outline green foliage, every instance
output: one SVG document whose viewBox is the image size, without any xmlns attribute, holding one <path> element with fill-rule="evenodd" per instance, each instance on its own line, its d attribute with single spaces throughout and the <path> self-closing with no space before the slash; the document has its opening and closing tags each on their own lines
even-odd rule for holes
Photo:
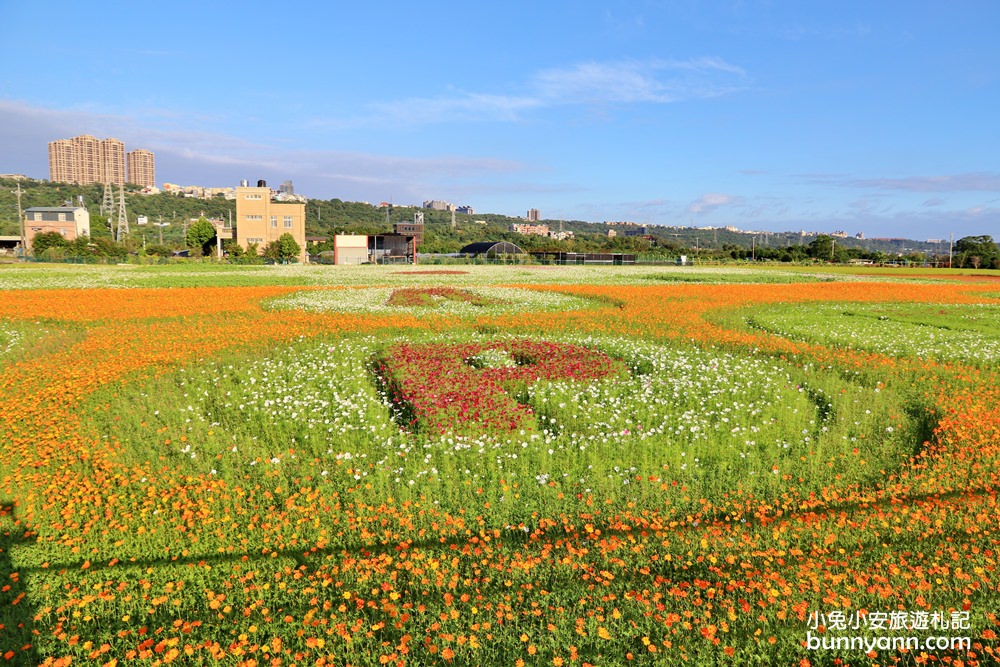
<svg viewBox="0 0 1000 667">
<path fill-rule="evenodd" d="M 124 259 L 129 255 L 125 247 L 109 238 L 98 238 L 93 241 L 94 246 L 93 253 L 97 256 L 110 258 Z"/>
<path fill-rule="evenodd" d="M 223 249 L 225 253 L 231 260 L 242 258 L 246 253 L 242 246 L 234 239 L 228 239 L 223 242 Z"/>
<path fill-rule="evenodd" d="M 145 251 L 146 255 L 160 257 L 168 257 L 172 256 L 172 252 L 170 248 L 165 245 L 153 244 L 146 245 Z"/>
<path fill-rule="evenodd" d="M 31 243 L 31 247 L 33 254 L 37 257 L 42 255 L 51 248 L 66 248 L 70 243 L 58 232 L 46 232 L 37 234 L 33 239 Z"/>
<path fill-rule="evenodd" d="M 188 228 L 185 241 L 187 246 L 193 250 L 197 250 L 206 256 L 211 254 L 212 246 L 215 242 L 216 232 L 214 225 L 205 218 L 201 217 Z"/>
<path fill-rule="evenodd" d="M 264 258 L 259 255 L 258 243 L 249 243 L 247 249 L 243 249 L 235 240 L 228 240 L 224 242 L 224 248 L 228 256 L 228 260 L 231 264 L 250 265 L 258 265 L 264 263 Z"/>
<path fill-rule="evenodd" d="M 808 244 L 808 256 L 822 260 L 831 261 L 834 259 L 834 254 L 833 237 L 826 235 L 820 235 Z"/>
<path fill-rule="evenodd" d="M 1000 268 L 1000 248 L 990 235 L 962 237 L 954 244 L 954 250 L 957 255 L 956 265 L 963 268 Z"/>
<path fill-rule="evenodd" d="M 290 233 L 284 233 L 276 240 L 267 246 L 264 252 L 264 257 L 277 261 L 286 262 L 298 258 L 301 248 Z"/>
</svg>

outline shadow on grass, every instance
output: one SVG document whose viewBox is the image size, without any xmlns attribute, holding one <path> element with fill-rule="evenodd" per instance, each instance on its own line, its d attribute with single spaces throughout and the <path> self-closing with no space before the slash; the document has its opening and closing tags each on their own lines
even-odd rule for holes
<svg viewBox="0 0 1000 667">
<path fill-rule="evenodd" d="M 34 645 L 33 628 L 33 618 L 35 613 L 27 594 L 25 578 L 15 563 L 11 552 L 19 545 L 32 541 L 16 519 L 13 505 L 6 501 L 0 501 L 0 659 L 4 664 L 23 665 L 38 665 L 38 656 Z"/>
<path fill-rule="evenodd" d="M 0 664 L 38 664 L 36 649 L 31 646 L 33 610 L 25 594 L 24 578 L 38 569 L 32 566 L 20 568 L 20 576 L 12 577 L 18 560 L 10 552 L 31 543 L 31 535 L 17 525 L 12 506 L 0 503 L 0 578 L 11 588 L 0 596 L 0 641 Z M 275 563 L 274 557 L 288 559 L 304 575 L 330 565 L 328 558 L 370 558 L 387 554 L 396 556 L 402 547 L 397 542 L 375 541 L 349 541 L 337 546 L 311 550 L 287 549 L 265 553 L 240 552 L 235 553 L 132 559 L 113 566 L 118 568 L 193 567 L 206 564 L 246 563 L 251 569 L 262 563 Z M 724 575 L 704 562 L 666 563 L 649 563 L 643 574 L 620 572 L 611 580 L 600 584 L 603 591 L 625 597 L 630 591 L 689 585 L 697 580 L 714 581 Z M 739 522 L 744 530 L 765 529 L 773 520 L 820 521 L 832 515 L 872 512 L 897 503 L 939 502 L 976 503 L 988 494 L 971 490 L 946 494 L 916 494 L 901 498 L 886 498 L 867 503 L 855 502 L 828 505 L 812 511 L 791 512 L 778 518 L 751 517 Z M 179 616 L 204 623 L 203 629 L 191 636 L 191 641 L 224 639 L 231 628 L 217 613 L 201 606 L 178 609 L 162 606 L 143 618 L 148 627 L 169 627 Z M 568 590 L 579 586 L 581 571 L 597 571 L 609 566 L 596 548 L 583 569 L 540 572 L 534 585 L 550 591 Z M 484 576 L 476 559 L 467 559 L 457 566 L 462 577 L 475 582 L 476 592 L 493 601 L 511 593 L 501 579 Z M 547 530 L 531 533 L 515 530 L 503 535 L 497 542 L 525 547 L 534 541 L 541 544 L 579 533 L 554 526 Z M 271 615 L 289 614 L 297 618 L 312 612 L 318 602 L 308 596 L 293 595 L 270 600 Z M 468 537 L 424 539 L 407 543 L 405 549 L 438 550 L 450 555 L 471 543 Z M 872 536 L 866 547 L 908 550 L 916 546 L 912 533 L 899 536 Z M 373 624 L 387 621 L 386 610 L 366 604 L 351 612 Z M 544 633 L 545 617 L 523 615 L 516 620 L 518 631 Z M 623 527 L 595 520 L 604 535 L 627 536 L 643 529 Z M 684 525 L 664 531 L 675 534 L 723 527 L 723 521 L 711 525 Z M 497 647 L 497 664 L 509 664 L 517 658 L 519 649 Z M 80 561 L 50 564 L 50 570 L 79 570 Z M 390 625 L 381 631 L 380 638 L 394 643 L 400 639 Z M 951 533 L 940 537 L 949 541 L 974 540 L 976 536 Z M 801 629 L 793 623 L 780 632 L 795 638 Z M 105 614 L 97 623 L 117 624 L 115 614 Z M 98 573 L 112 566 L 95 563 L 90 571 Z M 582 655 L 601 652 L 588 644 Z M 16 654 L 4 662 L 4 653 L 14 650 Z M 723 573 L 731 568 L 721 565 Z"/>
</svg>

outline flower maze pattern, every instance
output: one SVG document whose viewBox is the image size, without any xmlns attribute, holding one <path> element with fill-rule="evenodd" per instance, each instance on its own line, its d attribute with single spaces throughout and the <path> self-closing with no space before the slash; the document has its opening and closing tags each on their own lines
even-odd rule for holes
<svg viewBox="0 0 1000 667">
<path fill-rule="evenodd" d="M 0 378 L 0 665 L 457 665 L 788 664 L 803 665 L 998 665 L 996 608 L 1000 607 L 1000 373 L 988 364 L 971 366 L 793 341 L 728 321 L 725 313 L 755 305 L 809 303 L 995 303 L 979 285 L 827 283 L 803 285 L 546 286 L 537 292 L 608 298 L 606 306 L 577 311 L 504 314 L 474 321 L 395 314 L 268 311 L 261 302 L 291 293 L 290 288 L 27 290 L 0 302 L 0 317 L 15 324 L 44 320 L 47 333 L 22 340 Z M 846 376 L 878 395 L 914 397 L 930 411 L 932 431 L 900 465 L 874 471 L 874 480 L 836 479 L 812 490 L 791 474 L 767 495 L 736 487 L 702 495 L 667 472 L 630 476 L 626 494 L 611 497 L 548 487 L 557 503 L 522 507 L 528 519 L 512 525 L 495 508 L 496 493 L 521 493 L 510 480 L 494 489 L 463 482 L 446 489 L 457 502 L 444 509 L 432 495 L 402 499 L 390 489 L 370 488 L 371 473 L 346 485 L 323 485 L 319 476 L 275 464 L 225 478 L 179 464 L 173 440 L 191 424 L 156 424 L 151 413 L 136 414 L 138 429 L 168 429 L 142 459 L 128 454 L 134 433 L 112 419 L 116 401 L 132 401 L 136 385 L 220 358 L 266 357 L 278 346 L 364 334 L 376 336 L 471 334 L 489 327 L 517 337 L 626 337 L 777 361 Z M 971 650 L 920 653 L 820 654 L 803 646 L 810 613 L 861 610 L 970 613 Z M 352 459 L 342 465 L 375 470 Z M 484 368 L 504 364 L 487 356 Z"/>
</svg>

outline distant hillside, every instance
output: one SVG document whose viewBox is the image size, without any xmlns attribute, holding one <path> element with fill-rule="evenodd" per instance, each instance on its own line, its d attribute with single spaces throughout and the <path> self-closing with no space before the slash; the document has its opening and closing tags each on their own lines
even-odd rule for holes
<svg viewBox="0 0 1000 667">
<path fill-rule="evenodd" d="M 393 207 L 387 221 L 387 209 L 364 203 L 309 199 L 306 208 L 306 236 L 327 236 L 337 233 L 384 233 L 392 230 L 392 223 L 412 220 L 417 211 L 423 212 L 426 228 L 422 252 L 455 252 L 468 243 L 486 240 L 511 240 L 530 250 L 634 252 L 670 256 L 683 252 L 712 256 L 764 258 L 789 261 L 815 255 L 826 260 L 828 254 L 837 258 L 886 255 L 947 254 L 947 246 L 911 240 L 889 240 L 836 238 L 832 248 L 809 249 L 816 237 L 791 232 L 747 234 L 720 229 L 703 229 L 648 226 L 650 239 L 623 236 L 626 227 L 574 220 L 561 221 L 543 220 L 553 230 L 573 231 L 575 239 L 562 241 L 534 236 L 524 236 L 509 231 L 510 225 L 524 220 L 496 214 L 455 214 L 455 228 L 449 212 L 402 206 Z M 127 207 L 134 235 L 144 235 L 148 242 L 158 241 L 160 229 L 151 223 L 168 223 L 162 234 L 165 245 L 178 245 L 182 243 L 185 222 L 201 215 L 218 218 L 235 218 L 235 202 L 219 196 L 209 199 L 190 198 L 173 194 L 141 195 L 137 186 L 126 186 Z M 83 186 L 28 179 L 21 181 L 23 207 L 56 206 L 81 196 L 91 215 L 94 237 L 111 236 L 106 219 L 100 215 L 103 185 Z M 0 235 L 18 235 L 15 189 L 17 181 L 0 179 Z M 134 220 L 139 215 L 147 216 L 151 224 L 144 227 L 135 225 Z M 618 237 L 607 237 L 608 230 L 616 230 Z"/>
</svg>

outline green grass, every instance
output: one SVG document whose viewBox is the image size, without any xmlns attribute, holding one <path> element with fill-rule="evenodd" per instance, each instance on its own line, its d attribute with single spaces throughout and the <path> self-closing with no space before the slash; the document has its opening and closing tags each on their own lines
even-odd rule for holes
<svg viewBox="0 0 1000 667">
<path fill-rule="evenodd" d="M 514 284 L 646 284 L 661 282 L 696 283 L 777 283 L 837 280 L 906 280 L 996 274 L 988 271 L 903 269 L 877 269 L 862 267 L 765 265 L 753 266 L 556 266 L 449 265 L 330 266 L 320 265 L 249 266 L 203 262 L 159 265 L 72 265 L 35 263 L 0 265 L 0 290 L 111 287 L 118 288 L 283 285 L 287 286 L 338 285 L 428 286 L 445 285 L 456 286 Z M 440 269 L 464 271 L 460 275 L 415 274 L 411 271 L 432 271 Z"/>
<path fill-rule="evenodd" d="M 805 304 L 758 307 L 748 312 L 727 314 L 728 321 L 738 323 L 741 319 L 747 326 L 784 337 L 828 346 L 869 351 L 891 356 L 934 360 L 940 362 L 958 362 L 994 369 L 1000 361 L 1000 306 L 983 304 L 942 305 L 934 304 L 835 304 Z"/>
</svg>

